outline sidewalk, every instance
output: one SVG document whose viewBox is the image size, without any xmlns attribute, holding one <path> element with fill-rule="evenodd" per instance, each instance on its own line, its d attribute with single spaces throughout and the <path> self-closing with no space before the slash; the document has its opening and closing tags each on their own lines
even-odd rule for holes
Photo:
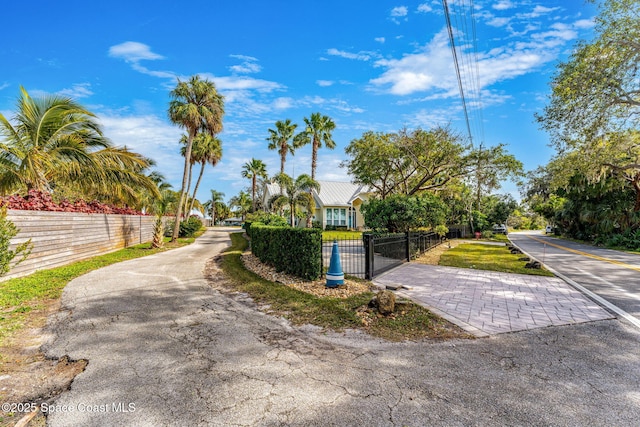
<svg viewBox="0 0 640 427">
<path fill-rule="evenodd" d="M 611 314 L 560 279 L 555 277 L 513 274 L 411 263 L 407 263 L 374 279 L 374 283 L 381 286 L 392 285 L 400 285 L 404 286 L 396 293 L 419 303 L 449 321 L 478 336 L 484 336 L 526 330 L 543 327 L 580 323 L 615 318 Z"/>
</svg>

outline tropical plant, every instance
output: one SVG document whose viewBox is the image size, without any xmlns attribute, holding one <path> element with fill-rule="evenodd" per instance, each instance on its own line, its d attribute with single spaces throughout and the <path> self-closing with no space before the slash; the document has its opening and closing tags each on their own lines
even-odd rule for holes
<svg viewBox="0 0 640 427">
<path fill-rule="evenodd" d="M 303 174 L 299 176 L 294 180 L 286 174 L 278 174 L 275 178 L 276 183 L 284 190 L 283 194 L 274 196 L 268 203 L 276 209 L 279 209 L 284 206 L 288 206 L 291 226 L 295 226 L 295 216 L 296 208 L 300 207 L 304 208 L 308 215 L 313 213 L 315 209 L 315 205 L 313 197 L 311 193 L 312 190 L 320 191 L 320 184 L 316 181 L 312 179 L 309 175 Z"/>
<path fill-rule="evenodd" d="M 289 118 L 284 121 L 277 121 L 275 124 L 276 129 L 268 129 L 269 135 L 267 139 L 269 142 L 268 148 L 271 150 L 278 150 L 281 162 L 280 165 L 280 174 L 285 173 L 285 163 L 287 154 L 294 155 L 297 146 L 294 142 L 294 134 L 297 124 L 293 124 Z"/>
<path fill-rule="evenodd" d="M 332 133 L 335 128 L 335 124 L 331 118 L 318 112 L 313 114 L 308 118 L 304 117 L 305 129 L 296 136 L 294 144 L 299 147 L 311 143 L 312 147 L 311 179 L 315 180 L 315 176 L 317 164 L 317 155 L 318 151 L 322 146 L 324 142 L 324 147 L 331 149 L 335 148 L 335 143 L 332 138 Z"/>
<path fill-rule="evenodd" d="M 211 189 L 210 191 L 211 195 L 211 199 L 204 204 L 205 208 L 210 214 L 212 218 L 212 225 L 216 226 L 215 225 L 217 205 L 223 202 L 225 194 L 217 190 Z"/>
<path fill-rule="evenodd" d="M 201 166 L 199 175 L 194 188 L 188 212 L 191 212 L 193 208 L 199 186 L 203 175 L 206 164 L 211 164 L 214 168 L 222 157 L 222 142 L 217 138 L 205 133 L 199 133 L 194 140 L 193 144 L 192 159 L 192 164 L 199 163 Z"/>
<path fill-rule="evenodd" d="M 237 212 L 241 217 L 243 221 L 245 218 L 246 214 L 250 212 L 252 205 L 252 200 L 248 193 L 242 190 L 238 195 L 231 198 L 229 204 L 232 208 L 235 207 L 237 208 Z"/>
<path fill-rule="evenodd" d="M 30 238 L 25 242 L 19 244 L 13 249 L 9 249 L 11 244 L 10 240 L 18 234 L 19 230 L 11 221 L 7 219 L 7 209 L 5 205 L 0 208 L 0 276 L 2 276 L 9 272 L 11 268 L 25 260 L 31 252 L 33 246 Z"/>
<path fill-rule="evenodd" d="M 177 193 L 167 188 L 161 191 L 160 197 L 157 198 L 154 207 L 154 211 L 156 215 L 156 221 L 154 225 L 154 230 L 152 244 L 152 248 L 161 248 L 164 244 L 164 217 L 171 209 L 172 205 L 175 205 L 178 198 Z"/>
<path fill-rule="evenodd" d="M 198 132 L 206 132 L 214 136 L 222 131 L 222 118 L 224 114 L 224 97 L 218 93 L 214 83 L 198 76 L 192 76 L 189 80 L 184 82 L 179 80 L 177 86 L 170 92 L 171 98 L 168 113 L 170 120 L 175 124 L 187 130 L 188 137 L 185 152 L 185 158 L 180 200 L 176 212 L 176 218 L 179 219 L 182 215 L 183 206 L 186 196 L 187 183 L 191 164 L 191 157 L 193 141 Z M 172 241 L 177 239 L 179 232 L 179 221 L 175 221 L 172 237 Z"/>
<path fill-rule="evenodd" d="M 263 161 L 258 159 L 252 158 L 250 162 L 245 163 L 242 168 L 242 177 L 245 178 L 251 179 L 252 201 L 252 211 L 256 211 L 256 197 L 257 181 L 259 177 L 263 178 L 267 177 L 266 165 Z"/>
<path fill-rule="evenodd" d="M 140 189 L 145 189 L 157 195 L 157 189 L 154 183 L 144 172 L 152 165 L 152 161 L 125 148 L 115 147 L 103 134 L 94 114 L 69 98 L 55 95 L 33 99 L 22 86 L 21 95 L 18 100 L 16 113 L 11 122 L 0 113 L 0 192 L 4 194 L 17 191 L 26 193 L 30 190 L 64 193 L 75 197 L 99 198 L 102 202 L 136 204 Z"/>
</svg>

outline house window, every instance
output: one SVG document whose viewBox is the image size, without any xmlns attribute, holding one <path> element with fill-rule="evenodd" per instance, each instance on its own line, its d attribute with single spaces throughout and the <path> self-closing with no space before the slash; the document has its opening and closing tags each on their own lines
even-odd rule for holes
<svg viewBox="0 0 640 427">
<path fill-rule="evenodd" d="M 347 210 L 343 208 L 326 208 L 326 225 L 339 226 L 347 226 Z"/>
</svg>

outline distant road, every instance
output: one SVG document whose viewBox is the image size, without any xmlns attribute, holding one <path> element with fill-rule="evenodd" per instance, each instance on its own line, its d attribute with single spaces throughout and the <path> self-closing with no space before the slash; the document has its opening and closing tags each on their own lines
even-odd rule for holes
<svg viewBox="0 0 640 427">
<path fill-rule="evenodd" d="M 548 235 L 538 231 L 510 233 L 509 238 L 520 248 L 549 267 L 581 285 L 585 288 L 625 311 L 640 321 L 640 255 L 590 246 L 573 242 Z"/>
</svg>

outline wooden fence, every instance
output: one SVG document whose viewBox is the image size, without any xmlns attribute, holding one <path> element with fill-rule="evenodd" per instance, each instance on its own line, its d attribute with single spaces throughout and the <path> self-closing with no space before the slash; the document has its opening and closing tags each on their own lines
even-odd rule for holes
<svg viewBox="0 0 640 427">
<path fill-rule="evenodd" d="M 7 210 L 7 219 L 11 220 L 20 231 L 11 241 L 12 244 L 18 244 L 31 239 L 33 246 L 32 252 L 27 259 L 13 269 L 0 280 L 27 275 L 37 270 L 52 268 L 73 262 L 152 240 L 155 216 L 146 216 L 103 214 L 92 214 L 37 211 Z"/>
</svg>

